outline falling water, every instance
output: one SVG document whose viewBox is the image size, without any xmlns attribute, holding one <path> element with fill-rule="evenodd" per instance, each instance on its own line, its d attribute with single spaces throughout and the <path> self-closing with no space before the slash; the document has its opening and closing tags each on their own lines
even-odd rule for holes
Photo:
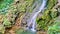
<svg viewBox="0 0 60 34">
<path fill-rule="evenodd" d="M 38 10 L 39 11 L 35 11 L 34 14 L 33 12 L 30 18 L 27 23 L 27 27 L 28 25 L 27 29 L 34 31 L 37 31 L 35 30 L 36 26 L 36 18 L 39 13 L 43 10 L 44 10 L 46 3 L 47 0 L 43 0 L 42 4 L 41 5 Z M 32 25 L 31 26 L 31 24 L 32 24 Z"/>
</svg>

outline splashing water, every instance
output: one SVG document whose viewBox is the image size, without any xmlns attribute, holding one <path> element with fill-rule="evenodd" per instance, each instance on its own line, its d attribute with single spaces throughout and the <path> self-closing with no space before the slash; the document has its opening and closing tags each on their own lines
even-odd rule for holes
<svg viewBox="0 0 60 34">
<path fill-rule="evenodd" d="M 34 11 L 34 14 L 33 12 L 30 18 L 27 23 L 27 27 L 28 25 L 27 29 L 34 31 L 37 31 L 35 30 L 36 26 L 36 18 L 39 13 L 43 10 L 44 10 L 44 8 L 46 4 L 46 0 L 43 0 L 42 4 L 39 8 L 38 11 Z M 31 24 L 32 24 L 32 25 L 31 26 Z"/>
</svg>

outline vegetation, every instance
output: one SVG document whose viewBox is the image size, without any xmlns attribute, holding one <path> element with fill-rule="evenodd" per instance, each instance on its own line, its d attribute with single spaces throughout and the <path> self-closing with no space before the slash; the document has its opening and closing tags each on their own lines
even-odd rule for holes
<svg viewBox="0 0 60 34">
<path fill-rule="evenodd" d="M 0 0 L 0 34 L 9 34 L 10 33 L 10 34 L 14 34 L 15 33 L 15 34 L 26 34 L 22 32 L 27 32 L 24 29 L 23 25 L 25 25 L 26 28 L 26 23 L 25 22 L 27 21 L 27 18 L 29 18 L 30 15 L 29 14 L 31 14 L 34 10 L 38 8 L 37 6 L 40 6 L 42 2 L 42 0 L 18 0 L 18 1 L 15 1 L 15 0 Z M 47 31 L 47 34 L 60 34 L 60 21 L 59 20 L 60 20 L 60 18 L 59 18 L 60 14 L 59 13 L 60 13 L 60 8 L 57 7 L 57 8 L 54 7 L 57 5 L 58 0 L 47 0 L 47 3 L 44 11 L 42 11 L 42 16 L 41 17 L 39 17 L 40 15 L 38 16 L 39 18 L 36 18 L 36 22 L 37 22 L 37 28 L 36 29 L 37 29 L 37 31 Z M 25 24 L 22 24 L 24 22 Z M 27 14 L 27 15 L 26 15 Z M 29 16 L 28 16 L 29 15 Z M 28 17 L 27 16 L 28 16 Z M 26 19 L 25 19 L 26 18 Z M 25 19 L 25 20 L 24 19 Z M 22 25 L 22 26 L 21 25 Z M 21 26 L 21 27 L 20 27 Z M 29 32 L 29 31 L 28 31 Z M 28 33 L 27 34 L 28 34 Z M 40 34 L 40 33 L 39 33 Z"/>
<path fill-rule="evenodd" d="M 10 3 L 11 5 L 12 0 L 0 0 L 0 11 L 5 9 Z"/>
<path fill-rule="evenodd" d="M 48 34 L 60 34 L 60 24 L 59 26 L 60 22 L 60 20 L 59 22 L 60 18 L 58 16 L 55 20 L 54 25 L 50 26 L 49 26 L 48 30 Z"/>
<path fill-rule="evenodd" d="M 47 9 L 45 9 L 43 14 L 41 18 L 37 18 L 37 22 L 39 29 L 46 30 L 48 29 L 48 26 L 52 25 L 54 21 L 54 17 L 55 19 L 58 15 L 58 13 L 57 9 L 56 9 L 52 6 L 55 6 L 57 2 L 57 1 L 52 0 L 48 0 Z M 51 4 L 50 5 L 50 3 L 51 3 Z"/>
</svg>

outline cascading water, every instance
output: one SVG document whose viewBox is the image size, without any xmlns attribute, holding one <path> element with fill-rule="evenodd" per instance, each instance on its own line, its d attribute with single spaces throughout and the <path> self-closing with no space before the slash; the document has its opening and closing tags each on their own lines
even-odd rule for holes
<svg viewBox="0 0 60 34">
<path fill-rule="evenodd" d="M 44 10 L 44 8 L 46 4 L 47 0 L 43 0 L 42 5 L 41 3 L 41 7 L 40 5 L 38 11 L 34 11 L 31 16 L 29 20 L 27 21 L 27 25 L 28 27 L 26 28 L 34 32 L 37 30 L 35 30 L 36 26 L 36 18 L 39 13 L 43 10 Z M 31 24 L 32 24 L 32 25 L 31 26 Z"/>
</svg>

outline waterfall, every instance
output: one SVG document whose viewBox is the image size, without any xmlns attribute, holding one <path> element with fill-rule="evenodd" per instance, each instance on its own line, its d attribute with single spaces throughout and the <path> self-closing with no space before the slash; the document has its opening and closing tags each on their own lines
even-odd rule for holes
<svg viewBox="0 0 60 34">
<path fill-rule="evenodd" d="M 36 18 L 39 13 L 43 10 L 44 10 L 44 9 L 46 5 L 47 0 L 43 0 L 42 4 L 41 5 L 40 7 L 39 5 L 39 9 L 33 13 L 32 14 L 30 18 L 27 22 L 27 27 L 28 25 L 27 29 L 34 31 L 37 31 L 35 30 L 36 26 Z"/>
</svg>

